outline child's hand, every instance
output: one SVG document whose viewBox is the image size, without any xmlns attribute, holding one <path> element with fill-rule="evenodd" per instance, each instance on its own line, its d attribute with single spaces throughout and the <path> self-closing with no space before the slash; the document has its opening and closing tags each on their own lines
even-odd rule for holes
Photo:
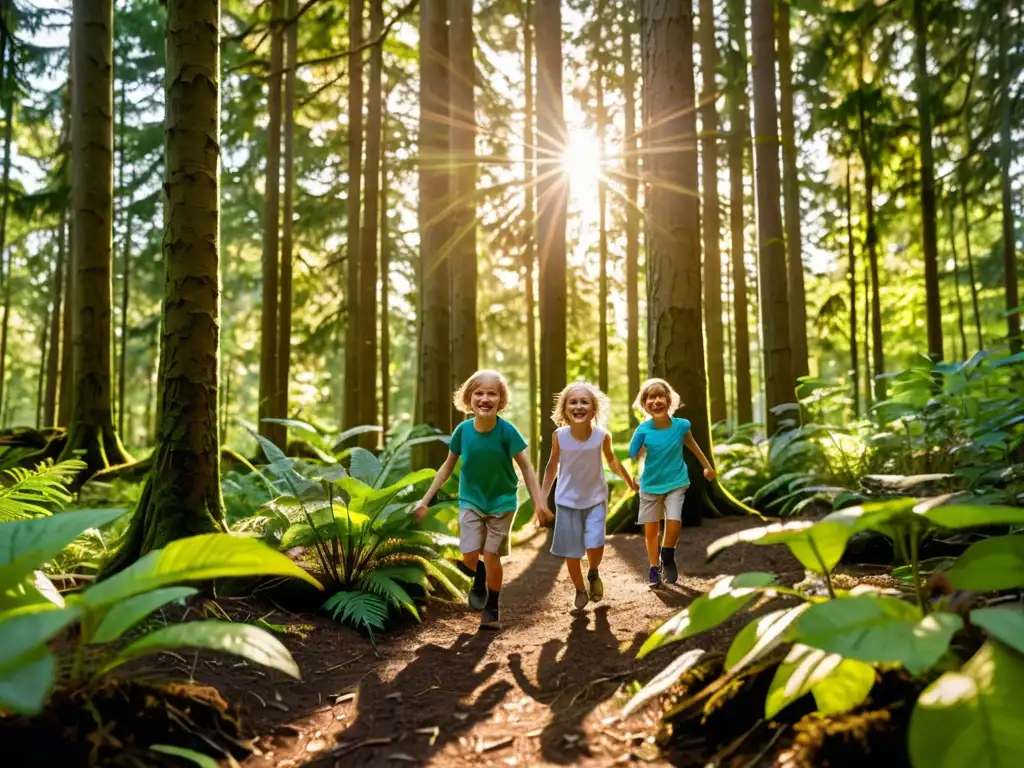
<svg viewBox="0 0 1024 768">
<path fill-rule="evenodd" d="M 710 467 L 704 469 L 704 473 L 705 478 L 709 481 L 713 481 L 716 477 L 716 473 L 714 469 Z"/>
<path fill-rule="evenodd" d="M 627 482 L 628 486 L 633 492 L 637 492 L 639 489 L 639 487 L 635 480 L 632 476 L 627 475 Z"/>
<path fill-rule="evenodd" d="M 550 510 L 548 509 L 546 505 L 540 505 L 535 508 L 538 523 L 543 527 L 545 527 L 553 522 L 554 516 Z"/>
<path fill-rule="evenodd" d="M 424 499 L 417 502 L 412 514 L 414 519 L 417 523 L 422 521 L 428 513 L 428 502 Z"/>
</svg>

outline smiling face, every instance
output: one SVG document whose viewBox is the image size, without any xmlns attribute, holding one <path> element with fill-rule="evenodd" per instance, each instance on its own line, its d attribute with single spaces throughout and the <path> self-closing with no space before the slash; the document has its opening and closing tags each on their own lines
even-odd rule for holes
<svg viewBox="0 0 1024 768">
<path fill-rule="evenodd" d="M 595 400 L 587 389 L 580 387 L 576 387 L 566 394 L 564 409 L 565 421 L 569 424 L 589 424 L 595 419 L 597 407 Z"/>
<path fill-rule="evenodd" d="M 470 406 L 474 416 L 487 417 L 496 415 L 501 408 L 502 392 L 501 383 L 496 379 L 488 377 L 480 380 L 470 393 Z"/>
<path fill-rule="evenodd" d="M 655 385 L 650 387 L 646 393 L 642 404 L 645 411 L 653 417 L 657 418 L 666 415 L 668 411 L 670 400 L 669 394 L 663 387 Z"/>
</svg>

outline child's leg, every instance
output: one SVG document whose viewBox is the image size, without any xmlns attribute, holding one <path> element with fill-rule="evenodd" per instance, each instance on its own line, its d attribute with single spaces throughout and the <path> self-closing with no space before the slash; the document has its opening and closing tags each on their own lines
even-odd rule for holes
<svg viewBox="0 0 1024 768">
<path fill-rule="evenodd" d="M 649 522 L 644 524 L 645 542 L 649 560 L 650 567 L 657 567 L 659 562 L 659 545 L 660 521 Z"/>
<path fill-rule="evenodd" d="M 603 558 L 604 548 L 602 545 L 601 547 L 589 549 L 587 551 L 587 557 L 590 570 L 597 571 Z"/>
<path fill-rule="evenodd" d="M 565 558 L 566 566 L 573 584 L 577 591 L 585 589 L 581 565 L 581 560 L 574 558 Z"/>
<path fill-rule="evenodd" d="M 510 535 L 514 512 L 498 515 L 485 515 L 486 535 L 483 548 L 483 559 L 486 569 L 487 599 L 481 620 L 481 628 L 497 629 L 499 625 L 499 608 L 500 592 L 503 582 L 503 570 L 499 553 L 506 538 Z"/>
<path fill-rule="evenodd" d="M 675 559 L 675 548 L 680 535 L 682 507 L 686 488 L 680 488 L 668 493 L 665 498 L 665 533 L 661 556 L 663 576 L 667 583 L 674 584 L 678 578 L 678 570 Z"/>
<path fill-rule="evenodd" d="M 471 609 L 477 611 L 483 610 L 487 599 L 486 576 L 484 564 L 480 559 L 480 553 L 484 547 L 486 530 L 485 522 L 479 513 L 474 510 L 466 508 L 460 510 L 459 521 L 460 549 L 462 553 L 463 572 L 474 581 L 468 595 L 468 604 Z"/>
<path fill-rule="evenodd" d="M 681 522 L 676 520 L 666 520 L 663 547 L 667 549 L 674 549 L 679 539 L 681 528 Z"/>
<path fill-rule="evenodd" d="M 503 581 L 503 569 L 499 555 L 495 552 L 490 552 L 484 551 L 484 561 L 486 569 L 486 583 L 490 594 L 496 597 L 502 587 Z"/>
</svg>

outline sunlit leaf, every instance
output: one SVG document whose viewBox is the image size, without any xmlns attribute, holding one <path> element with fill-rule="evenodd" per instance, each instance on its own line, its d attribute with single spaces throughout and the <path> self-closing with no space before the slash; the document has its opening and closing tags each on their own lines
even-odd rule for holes
<svg viewBox="0 0 1024 768">
<path fill-rule="evenodd" d="M 972 610 L 969 617 L 971 623 L 986 630 L 993 637 L 1024 655 L 1024 610 L 1014 607 L 992 607 Z"/>
<path fill-rule="evenodd" d="M 976 542 L 958 557 L 946 574 L 955 588 L 975 592 L 984 592 L 1005 590 L 1024 587 L 1024 535 L 1012 535 L 984 539 Z"/>
<path fill-rule="evenodd" d="M 682 654 L 674 660 L 632 697 L 623 710 L 622 716 L 627 717 L 651 700 L 671 688 L 684 674 L 695 666 L 705 654 L 704 650 L 696 649 Z"/>
<path fill-rule="evenodd" d="M 189 597 L 197 593 L 196 588 L 186 587 L 168 587 L 147 592 L 114 604 L 107 611 L 90 640 L 96 643 L 105 643 L 117 639 L 126 631 L 133 627 L 154 611 L 171 602 Z"/>
<path fill-rule="evenodd" d="M 746 625 L 735 637 L 728 651 L 724 666 L 726 670 L 734 674 L 772 651 L 780 645 L 792 640 L 791 626 L 811 604 L 803 603 L 794 607 L 777 610 L 760 617 Z"/>
<path fill-rule="evenodd" d="M 784 661 L 777 668 L 768 692 L 765 705 L 765 717 L 770 720 L 786 707 L 809 693 L 814 695 L 819 712 L 824 715 L 834 715 L 846 712 L 862 703 L 868 696 L 875 682 L 875 671 L 870 665 L 803 645 L 799 643 L 792 648 Z"/>
</svg>

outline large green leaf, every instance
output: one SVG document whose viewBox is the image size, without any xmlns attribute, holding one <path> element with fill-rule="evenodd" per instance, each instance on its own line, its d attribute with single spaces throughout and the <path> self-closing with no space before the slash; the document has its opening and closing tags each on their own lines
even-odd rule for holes
<svg viewBox="0 0 1024 768">
<path fill-rule="evenodd" d="M 289 559 L 258 540 L 217 533 L 196 536 L 174 541 L 161 550 L 154 550 L 126 569 L 106 580 L 86 590 L 82 596 L 83 604 L 90 608 L 108 605 L 151 590 L 190 581 L 229 577 L 267 575 L 299 578 L 322 590 L 320 583 Z"/>
<path fill-rule="evenodd" d="M 686 608 L 657 629 L 643 645 L 636 657 L 642 658 L 653 651 L 671 643 L 678 642 L 717 626 L 751 602 L 759 593 L 759 589 L 773 583 L 775 577 L 771 574 L 760 572 L 752 572 L 724 578 L 717 582 L 708 594 L 698 597 Z"/>
<path fill-rule="evenodd" d="M 0 592 L 0 614 L 13 609 L 33 605 L 38 605 L 49 603 L 59 607 L 64 607 L 65 600 L 51 580 L 41 571 L 36 571 L 22 579 L 21 583 Z"/>
<path fill-rule="evenodd" d="M 790 628 L 799 616 L 809 607 L 811 603 L 803 603 L 794 607 L 777 610 L 760 617 L 746 625 L 735 637 L 727 653 L 724 668 L 734 674 L 786 642 L 791 642 L 793 633 Z"/>
<path fill-rule="evenodd" d="M 47 603 L 8 611 L 0 617 L 0 648 L 2 652 L 0 659 L 0 671 L 11 665 L 16 665 L 24 655 L 43 645 L 60 633 L 65 627 L 80 616 L 81 610 L 76 607 L 57 608 Z"/>
<path fill-rule="evenodd" d="M 41 712 L 54 684 L 56 667 L 55 659 L 47 648 L 40 647 L 18 660 L 17 664 L 4 671 L 0 671 L 0 711 L 6 710 L 17 714 L 34 715 Z"/>
<path fill-rule="evenodd" d="M 266 667 L 278 670 L 295 678 L 300 678 L 299 669 L 286 647 L 270 633 L 260 628 L 247 624 L 225 621 L 197 621 L 166 626 L 145 636 L 126 647 L 103 669 L 104 674 L 135 658 L 156 653 L 186 648 L 200 648 L 230 653 Z"/>
<path fill-rule="evenodd" d="M 147 592 L 117 603 L 109 608 L 89 642 L 104 643 L 117 639 L 126 631 L 133 627 L 155 610 L 171 602 L 197 594 L 196 588 L 186 587 L 168 587 Z"/>
<path fill-rule="evenodd" d="M 830 572 L 839 562 L 861 512 L 861 508 L 850 508 L 833 512 L 817 523 L 801 520 L 747 529 L 715 541 L 707 549 L 708 559 L 712 558 L 725 548 L 741 543 L 764 545 L 785 544 L 805 568 L 817 573 Z"/>
<path fill-rule="evenodd" d="M 703 657 L 705 652 L 699 649 L 695 649 L 682 654 L 674 660 L 632 697 L 623 710 L 622 716 L 627 717 L 653 698 L 663 693 L 673 685 Z"/>
<path fill-rule="evenodd" d="M 797 619 L 796 634 L 802 643 L 847 658 L 874 663 L 900 663 L 913 674 L 919 674 L 935 664 L 947 650 L 953 634 L 964 626 L 959 615 L 937 612 L 923 617 L 917 607 L 898 598 L 875 595 L 859 595 L 854 597 L 827 601 L 812 606 Z"/>
<path fill-rule="evenodd" d="M 1009 768 L 1024 765 L 1024 741 L 1021 737 L 1021 693 L 1024 689 L 1024 658 L 997 642 L 988 642 L 958 672 L 946 672 L 920 695 L 911 717 L 908 736 L 908 747 L 914 768 Z"/>
<path fill-rule="evenodd" d="M 352 477 L 369 486 L 373 487 L 383 471 L 383 464 L 373 453 L 363 448 L 352 448 L 350 458 L 349 471 Z"/>
<path fill-rule="evenodd" d="M 765 717 L 770 720 L 786 707 L 809 693 L 814 696 L 819 712 L 824 715 L 834 715 L 844 713 L 864 702 L 875 682 L 875 670 L 868 664 L 800 644 L 793 646 L 786 658 L 777 668 L 768 692 L 765 705 Z"/>
<path fill-rule="evenodd" d="M 984 629 L 993 637 L 1001 641 L 1024 655 L 1024 611 L 1019 608 L 1003 607 L 993 607 L 973 610 L 968 617 L 971 623 Z"/>
<path fill-rule="evenodd" d="M 955 562 L 947 574 L 950 581 L 957 589 L 975 592 L 999 591 L 1024 587 L 1024 535 L 1012 535 L 983 539 L 972 544 Z"/>
<path fill-rule="evenodd" d="M 101 527 L 124 515 L 127 510 L 119 509 L 93 509 L 71 511 L 48 517 L 13 522 L 0 525 L 0 589 L 6 589 L 19 583 L 26 576 L 39 568 L 58 554 L 86 530 Z"/>
</svg>

